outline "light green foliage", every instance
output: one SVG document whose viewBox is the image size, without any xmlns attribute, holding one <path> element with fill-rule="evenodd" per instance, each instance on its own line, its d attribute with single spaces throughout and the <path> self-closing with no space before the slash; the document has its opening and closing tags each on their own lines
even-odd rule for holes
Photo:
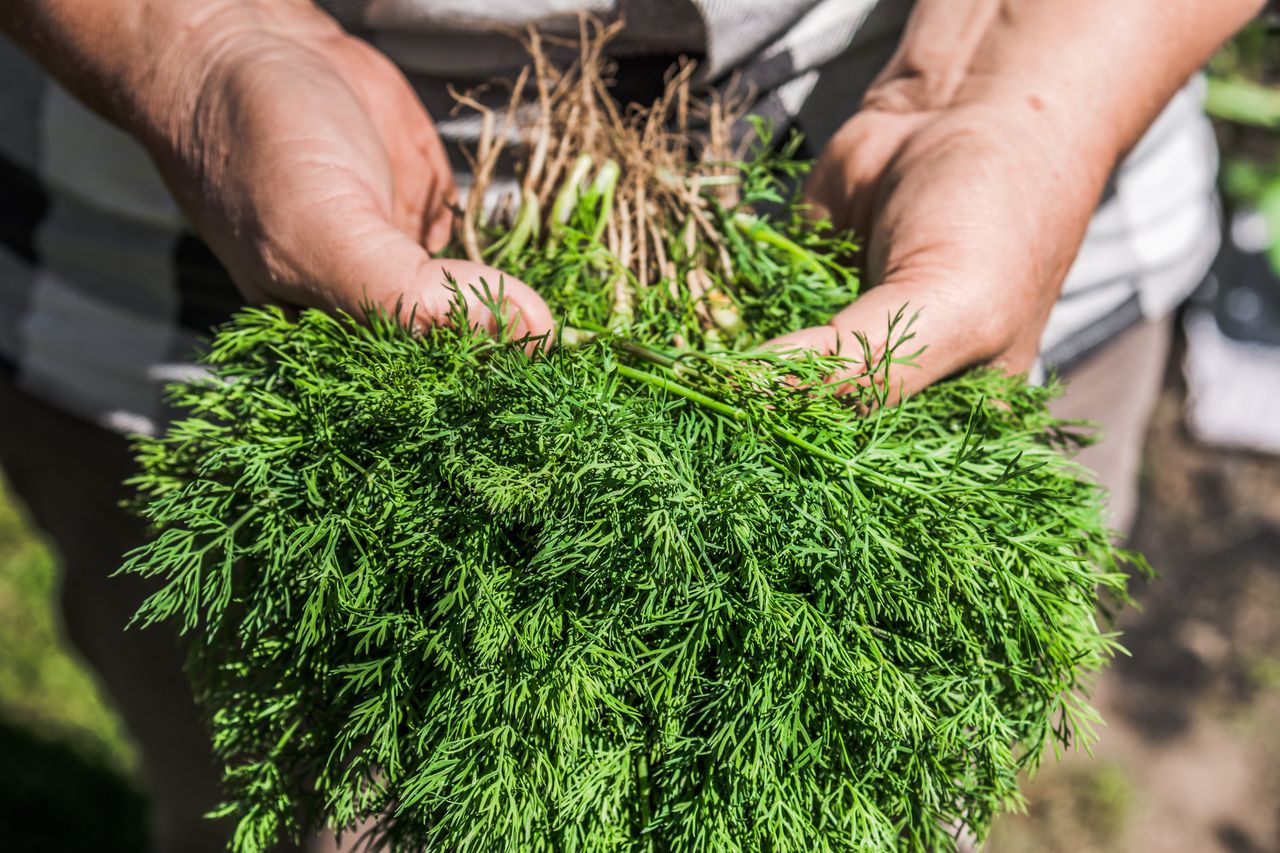
<svg viewBox="0 0 1280 853">
<path fill-rule="evenodd" d="M 1280 127 L 1280 75 L 1280 41 L 1273 26 L 1255 22 L 1243 30 L 1216 55 L 1210 64 L 1205 109 L 1221 126 L 1273 130 Z M 1272 269 L 1280 274 L 1280 225 L 1280 160 L 1273 140 L 1251 144 L 1238 141 L 1227 147 L 1219 186 L 1232 204 L 1255 209 L 1264 218 L 1271 240 L 1267 255 Z"/>
<path fill-rule="evenodd" d="M 0 722 L 32 729 L 37 734 L 64 744 L 79 754 L 114 771 L 132 772 L 134 760 L 118 720 L 104 707 L 97 687 L 63 636 L 57 613 L 58 578 L 51 555 L 28 529 L 0 481 Z"/>
<path fill-rule="evenodd" d="M 612 316 L 613 270 L 594 237 L 593 200 L 585 198 L 558 239 L 517 248 L 507 266 L 540 288 L 569 327 L 595 332 L 587 342 L 529 359 L 518 343 L 467 332 L 464 316 L 417 339 L 378 315 L 365 324 L 309 310 L 293 321 L 276 309 L 247 310 L 218 334 L 207 359 L 215 378 L 176 391 L 191 417 L 141 447 L 146 512 L 159 533 L 127 566 L 164 583 L 140 615 L 144 621 L 175 619 L 198 636 L 191 674 L 229 768 L 227 813 L 237 820 L 236 850 L 264 851 L 279 837 L 379 815 L 378 836 L 396 850 L 527 851 L 813 851 L 950 849 L 959 822 L 983 833 L 994 813 L 1019 802 L 1017 772 L 1036 763 L 1044 744 L 1086 734 L 1092 714 L 1079 698 L 1084 678 L 1116 649 L 1096 619 L 1099 585 L 1122 598 L 1124 579 L 1101 519 L 1099 496 L 1061 452 L 1073 439 L 1045 410 L 1052 391 L 989 371 L 970 372 L 893 407 L 882 405 L 894 371 L 907 369 L 908 324 L 896 317 L 891 353 L 870 358 L 863 392 L 842 399 L 822 387 L 833 359 L 751 354 L 760 338 L 823 319 L 854 296 L 855 281 L 836 262 L 847 247 L 794 217 L 766 222 L 738 218 L 774 190 L 765 164 L 743 168 L 743 208 L 714 209 L 742 279 L 732 285 L 743 328 L 709 341 L 673 283 L 638 288 L 634 323 Z M 704 351 L 670 345 L 678 334 Z"/>
</svg>

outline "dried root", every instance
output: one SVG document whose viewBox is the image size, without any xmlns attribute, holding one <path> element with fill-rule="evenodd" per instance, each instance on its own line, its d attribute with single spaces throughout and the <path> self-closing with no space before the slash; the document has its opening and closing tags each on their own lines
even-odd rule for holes
<svg viewBox="0 0 1280 853">
<path fill-rule="evenodd" d="M 475 183 L 459 223 L 461 245 L 470 259 L 498 264 L 514 259 L 530 242 L 545 237 L 547 247 L 561 246 L 566 225 L 582 204 L 593 205 L 595 226 L 587 237 L 605 247 L 612 261 L 598 266 L 612 290 L 611 327 L 631 324 L 639 290 L 662 286 L 692 299 L 704 332 L 741 328 L 731 288 L 735 272 L 726 240 L 709 215 L 712 201 L 731 208 L 738 197 L 729 128 L 744 110 L 742 101 L 728 102 L 716 93 L 702 100 L 691 93 L 694 64 L 684 60 L 668 75 L 662 95 L 651 107 L 621 109 L 608 90 L 612 68 L 602 52 L 621 27 L 585 15 L 580 17 L 576 59 L 563 69 L 550 62 L 546 46 L 554 40 L 530 28 L 524 39 L 533 62 L 514 84 L 505 115 L 499 116 L 472 96 L 454 93 L 460 105 L 481 115 L 481 136 L 471 158 Z M 493 186 L 498 159 L 512 139 L 519 142 L 520 185 L 517 197 L 499 205 L 497 222 L 484 221 L 485 197 Z M 533 105 L 522 100 L 530 78 L 537 93 Z"/>
</svg>

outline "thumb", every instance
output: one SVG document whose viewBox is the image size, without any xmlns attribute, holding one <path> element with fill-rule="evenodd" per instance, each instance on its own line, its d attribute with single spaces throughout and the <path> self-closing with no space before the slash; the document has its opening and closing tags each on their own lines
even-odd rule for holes
<svg viewBox="0 0 1280 853">
<path fill-rule="evenodd" d="M 524 282 L 491 266 L 463 259 L 444 259 L 428 258 L 416 274 L 414 289 L 405 293 L 403 297 L 406 308 L 416 295 L 416 316 L 429 325 L 449 322 L 452 309 L 458 299 L 466 305 L 468 323 L 494 334 L 501 325 L 513 339 L 542 337 L 548 343 L 555 327 L 550 310 L 540 295 Z M 495 316 L 495 309 L 502 317 Z"/>
<path fill-rule="evenodd" d="M 375 218 L 362 229 L 347 229 L 344 239 L 318 248 L 324 272 L 316 277 L 323 283 L 308 294 L 302 294 L 303 301 L 315 307 L 337 308 L 359 317 L 368 304 L 392 313 L 399 309 L 401 321 L 427 325 L 448 323 L 454 303 L 460 299 L 466 304 L 469 322 L 492 333 L 499 327 L 499 318 L 493 315 L 495 307 L 502 315 L 503 324 L 512 338 L 539 337 L 549 340 L 554 327 L 551 312 L 539 294 L 522 281 L 488 265 L 460 259 L 433 258 L 419 243 L 384 221 Z"/>
<path fill-rule="evenodd" d="M 764 346 L 784 354 L 788 351 L 812 351 L 824 355 L 841 357 L 841 365 L 827 381 L 841 384 L 840 393 L 858 392 L 874 383 L 887 384 L 888 402 L 893 404 L 974 362 L 962 330 L 939 320 L 947 313 L 930 295 L 920 289 L 885 282 L 866 293 L 824 325 L 802 329 L 770 340 Z M 878 369 L 886 356 L 894 359 L 887 372 Z"/>
</svg>

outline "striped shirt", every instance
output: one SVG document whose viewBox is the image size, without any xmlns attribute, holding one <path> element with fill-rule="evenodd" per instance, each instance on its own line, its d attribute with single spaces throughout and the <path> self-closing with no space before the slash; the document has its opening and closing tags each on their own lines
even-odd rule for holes
<svg viewBox="0 0 1280 853">
<path fill-rule="evenodd" d="M 13 45 L 0 39 L 0 302 L 0 366 L 24 391 L 87 419 L 120 432 L 152 432 L 165 418 L 163 385 L 186 372 L 198 339 L 242 302 L 209 250 L 191 233 L 140 145 L 96 116 L 52 82 Z M 868 84 L 894 51 L 910 10 L 910 0 L 486 0 L 330 0 L 320 3 L 348 29 L 372 41 L 405 71 L 450 146 L 475 134 L 478 124 L 472 117 L 450 117 L 446 83 L 466 84 L 513 75 L 527 59 L 517 42 L 494 29 L 533 22 L 576 30 L 574 19 L 550 17 L 585 9 L 607 19 L 622 17 L 627 25 L 609 50 L 629 99 L 644 101 L 677 53 L 698 58 L 701 85 L 726 86 L 734 78 L 759 93 L 752 112 L 804 133 L 809 151 L 816 152 L 857 107 Z M 1159 318 L 1179 303 L 1203 276 L 1217 246 L 1214 139 L 1200 108 L 1201 89 L 1192 83 L 1177 96 L 1114 175 L 1043 336 L 1041 361 L 1050 368 L 1068 365 L 1141 318 Z"/>
</svg>

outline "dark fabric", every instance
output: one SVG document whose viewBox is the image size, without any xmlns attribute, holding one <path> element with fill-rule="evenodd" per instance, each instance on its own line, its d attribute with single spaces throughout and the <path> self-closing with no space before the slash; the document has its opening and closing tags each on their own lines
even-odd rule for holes
<svg viewBox="0 0 1280 853">
<path fill-rule="evenodd" d="M 179 300 L 177 320 L 180 326 L 200 334 L 207 334 L 210 329 L 226 321 L 244 302 L 234 285 L 230 276 L 204 242 L 190 233 L 183 233 L 176 241 L 172 259 Z"/>
<path fill-rule="evenodd" d="M 35 176 L 0 153 L 0 185 L 4 200 L 0 204 L 0 245 L 28 264 L 36 264 L 39 259 L 36 243 L 36 236 L 40 225 L 48 214 L 50 207 L 49 196 Z"/>
<path fill-rule="evenodd" d="M 1069 370 L 1120 334 L 1144 319 L 1138 295 L 1134 293 L 1113 312 L 1101 318 L 1090 326 L 1042 354 L 1042 361 L 1047 369 L 1061 372 Z"/>
</svg>

